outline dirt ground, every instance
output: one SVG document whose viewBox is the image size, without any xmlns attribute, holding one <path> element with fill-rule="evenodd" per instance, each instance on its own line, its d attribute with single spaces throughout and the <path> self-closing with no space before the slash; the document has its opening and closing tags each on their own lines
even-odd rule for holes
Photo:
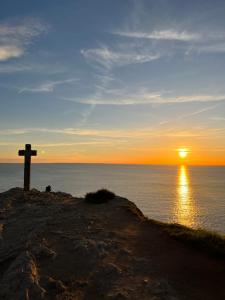
<svg viewBox="0 0 225 300">
<path fill-rule="evenodd" d="M 62 193 L 45 193 L 34 190 L 24 193 L 19 187 L 0 194 L 0 299 L 24 299 L 29 300 L 44 299 L 99 300 L 104 299 L 179 300 L 225 300 L 225 264 L 223 259 L 217 259 L 172 238 L 156 224 L 149 222 L 136 207 L 133 203 L 123 198 L 118 197 L 104 204 L 90 204 L 81 199 Z"/>
</svg>

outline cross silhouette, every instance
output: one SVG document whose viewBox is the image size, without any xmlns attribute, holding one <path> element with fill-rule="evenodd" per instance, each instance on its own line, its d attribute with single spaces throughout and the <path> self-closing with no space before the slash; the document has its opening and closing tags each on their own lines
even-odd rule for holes
<svg viewBox="0 0 225 300">
<path fill-rule="evenodd" d="M 29 191 L 30 189 L 30 172 L 31 160 L 31 156 L 37 156 L 37 151 L 35 150 L 31 150 L 31 144 L 26 144 L 25 146 L 25 150 L 19 150 L 18 153 L 19 156 L 24 156 L 24 191 Z"/>
</svg>

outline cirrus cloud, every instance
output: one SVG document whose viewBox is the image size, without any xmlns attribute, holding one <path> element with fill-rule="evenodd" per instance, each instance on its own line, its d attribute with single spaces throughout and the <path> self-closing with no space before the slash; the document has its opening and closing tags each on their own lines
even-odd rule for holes
<svg viewBox="0 0 225 300">
<path fill-rule="evenodd" d="M 201 38 L 201 35 L 197 33 L 194 33 L 186 31 L 178 31 L 173 29 L 170 29 L 166 30 L 155 30 L 151 32 L 131 31 L 117 31 L 113 33 L 115 34 L 126 37 L 143 39 L 162 40 L 166 40 L 185 41 L 193 41 L 197 40 Z"/>
<path fill-rule="evenodd" d="M 34 38 L 38 37 L 41 34 L 47 31 L 48 29 L 47 25 L 43 24 L 39 19 L 28 18 L 21 21 L 8 22 L 4 22 L 0 23 L 0 61 L 6 61 L 12 58 L 17 58 L 23 55 L 28 45 L 32 42 Z"/>
<path fill-rule="evenodd" d="M 137 51 L 134 49 L 128 52 L 123 51 L 119 50 L 115 51 L 105 46 L 101 46 L 103 47 L 84 50 L 81 50 L 81 54 L 88 60 L 94 62 L 107 68 L 107 69 L 111 69 L 115 66 L 122 66 L 131 64 L 135 64 L 149 62 L 157 59 L 161 56 L 157 53 L 145 52 Z"/>
<path fill-rule="evenodd" d="M 10 59 L 8 58 L 12 58 L 21 57 L 19 56 L 23 55 L 24 51 L 23 49 L 15 45 L 9 45 L 7 46 L 0 46 L 0 61 L 4 61 Z"/>
</svg>

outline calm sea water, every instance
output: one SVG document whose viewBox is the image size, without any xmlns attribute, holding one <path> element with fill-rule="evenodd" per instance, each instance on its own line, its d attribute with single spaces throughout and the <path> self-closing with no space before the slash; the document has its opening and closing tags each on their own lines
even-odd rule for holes
<svg viewBox="0 0 225 300">
<path fill-rule="evenodd" d="M 148 217 L 163 221 L 172 222 L 176 222 L 196 228 L 200 227 L 225 233 L 225 167 L 200 167 L 178 166 L 133 165 L 87 164 L 33 164 L 32 169 L 32 186 L 43 191 L 49 183 L 55 191 L 62 191 L 70 193 L 75 196 L 84 196 L 87 192 L 94 191 L 101 188 L 107 188 L 119 195 L 127 198 L 134 202 L 143 212 Z M 0 192 L 5 191 L 11 187 L 22 186 L 23 182 L 23 165 L 19 164 L 0 164 Z"/>
</svg>

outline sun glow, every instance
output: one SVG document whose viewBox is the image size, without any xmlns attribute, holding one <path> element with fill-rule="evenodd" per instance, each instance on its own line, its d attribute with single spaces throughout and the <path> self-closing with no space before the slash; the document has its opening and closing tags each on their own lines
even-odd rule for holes
<svg viewBox="0 0 225 300">
<path fill-rule="evenodd" d="M 178 149 L 178 151 L 179 157 L 183 159 L 187 157 L 188 153 L 188 150 L 183 148 L 182 149 Z"/>
<path fill-rule="evenodd" d="M 196 215 L 197 213 L 193 198 L 192 197 L 192 191 L 191 189 L 189 176 L 187 167 L 183 165 L 181 165 L 178 170 L 177 185 L 177 201 L 175 207 L 175 222 L 188 226 L 195 226 L 196 224 Z"/>
</svg>

